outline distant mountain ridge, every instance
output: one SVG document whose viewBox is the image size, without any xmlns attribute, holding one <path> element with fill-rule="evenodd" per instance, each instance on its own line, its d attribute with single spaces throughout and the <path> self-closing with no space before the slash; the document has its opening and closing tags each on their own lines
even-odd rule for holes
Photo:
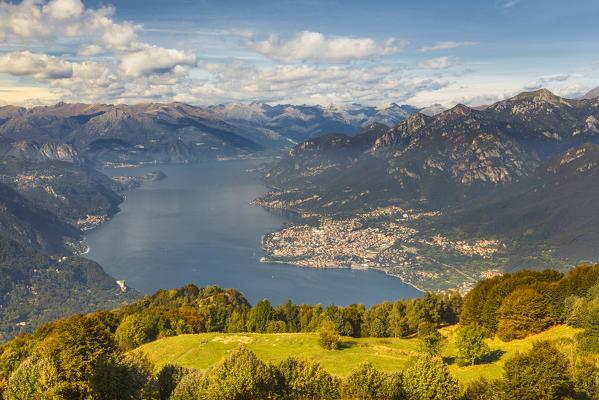
<svg viewBox="0 0 599 400">
<path fill-rule="evenodd" d="M 27 108 L 11 106 L 0 107 L 0 154 L 39 160 L 51 159 L 79 163 L 92 162 L 97 164 L 186 162 L 209 158 L 236 156 L 261 152 L 278 152 L 300 142 L 330 132 L 351 134 L 375 122 L 393 126 L 420 109 L 411 106 L 392 104 L 382 107 L 353 105 L 343 106 L 269 105 L 260 103 L 219 105 L 196 107 L 181 103 L 151 103 L 131 105 L 78 104 L 59 103 L 55 105 Z M 439 112 L 440 108 L 436 106 L 425 111 L 429 113 Z"/>
<path fill-rule="evenodd" d="M 581 99 L 594 99 L 598 97 L 599 97 L 599 86 L 596 87 L 592 89 L 580 98 Z"/>
<path fill-rule="evenodd" d="M 513 182 L 530 173 L 545 160 L 586 142 L 599 143 L 599 100 L 565 100 L 543 89 L 535 92 L 523 93 L 513 98 L 496 103 L 481 111 L 458 105 L 433 117 L 415 113 L 391 129 L 376 124 L 354 135 L 327 135 L 301 143 L 292 149 L 290 154 L 266 169 L 266 180 L 271 186 L 284 189 L 294 188 L 295 201 L 302 197 L 319 196 L 301 203 L 304 210 L 332 213 L 384 204 L 394 199 L 405 205 L 437 209 L 487 191 L 491 188 Z"/>
</svg>

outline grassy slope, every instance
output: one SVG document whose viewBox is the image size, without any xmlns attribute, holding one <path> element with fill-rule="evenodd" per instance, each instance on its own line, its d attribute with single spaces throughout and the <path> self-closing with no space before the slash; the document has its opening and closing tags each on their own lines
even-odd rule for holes
<svg viewBox="0 0 599 400">
<path fill-rule="evenodd" d="M 363 361 L 369 361 L 376 367 L 385 371 L 394 371 L 403 369 L 411 356 L 417 354 L 418 344 L 417 339 L 373 338 L 343 338 L 343 346 L 341 350 L 327 351 L 320 348 L 317 341 L 317 334 L 223 334 L 209 333 L 165 338 L 142 346 L 139 350 L 144 352 L 158 367 L 171 362 L 185 367 L 203 369 L 218 361 L 224 356 L 243 343 L 260 358 L 265 361 L 279 361 L 289 356 L 317 360 L 330 372 L 339 376 L 347 376 L 349 372 Z M 473 367 L 458 367 L 454 362 L 450 367 L 453 373 L 464 383 L 481 376 L 489 378 L 497 378 L 501 376 L 503 363 L 516 352 L 531 349 L 533 341 L 547 339 L 570 338 L 578 331 L 566 326 L 556 326 L 543 333 L 521 340 L 504 343 L 496 339 L 488 341 L 492 350 L 500 350 L 504 352 L 499 360 L 489 364 L 477 365 Z M 449 359 L 457 354 L 451 335 L 454 327 L 444 328 L 443 333 L 450 337 L 443 348 L 443 355 Z"/>
</svg>

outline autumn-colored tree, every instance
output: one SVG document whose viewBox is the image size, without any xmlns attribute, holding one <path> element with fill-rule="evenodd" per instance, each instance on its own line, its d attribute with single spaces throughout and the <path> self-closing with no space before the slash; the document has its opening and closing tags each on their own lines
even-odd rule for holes
<svg viewBox="0 0 599 400">
<path fill-rule="evenodd" d="M 497 334 L 499 338 L 506 341 L 523 338 L 529 335 L 541 332 L 548 328 L 553 322 L 547 302 L 543 296 L 535 289 L 528 287 L 521 287 L 514 291 L 504 299 L 499 310 L 499 321 Z"/>
</svg>

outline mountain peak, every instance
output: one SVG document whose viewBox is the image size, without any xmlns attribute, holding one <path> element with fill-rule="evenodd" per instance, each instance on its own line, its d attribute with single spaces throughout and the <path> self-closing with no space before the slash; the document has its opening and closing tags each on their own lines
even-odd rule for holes
<svg viewBox="0 0 599 400">
<path fill-rule="evenodd" d="M 442 113 L 441 115 L 450 113 L 453 114 L 467 115 L 471 113 L 472 113 L 473 110 L 469 107 L 465 105 L 461 104 L 457 104 L 457 105 L 450 109 Z"/>
<path fill-rule="evenodd" d="M 599 86 L 596 87 L 592 89 L 579 99 L 583 100 L 587 100 L 594 99 L 598 97 L 599 97 Z"/>
<path fill-rule="evenodd" d="M 512 99 L 517 100 L 531 100 L 536 102 L 540 101 L 551 102 L 560 101 L 563 99 L 556 95 L 547 89 L 543 88 L 535 91 L 525 92 L 519 94 Z"/>
</svg>

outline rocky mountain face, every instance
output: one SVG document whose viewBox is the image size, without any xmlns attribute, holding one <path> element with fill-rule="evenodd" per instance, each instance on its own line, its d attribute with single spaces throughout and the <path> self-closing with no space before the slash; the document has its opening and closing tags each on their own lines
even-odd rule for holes
<svg viewBox="0 0 599 400">
<path fill-rule="evenodd" d="M 253 104 L 234 104 L 196 107 L 180 103 L 161 104 L 153 103 L 133 105 L 70 104 L 60 103 L 49 107 L 24 108 L 11 106 L 0 107 L 0 154 L 39 160 L 58 160 L 78 163 L 91 162 L 97 164 L 122 164 L 183 162 L 222 157 L 231 157 L 247 154 L 280 152 L 299 142 L 330 132 L 351 134 L 375 122 L 393 126 L 419 109 L 410 106 L 393 104 L 384 107 L 354 106 L 309 106 Z M 433 108 L 427 112 L 435 113 L 438 108 Z"/>
<path fill-rule="evenodd" d="M 458 232 L 469 237 L 484 236 L 502 237 L 512 241 L 515 246 L 520 248 L 521 255 L 530 257 L 530 247 L 544 248 L 549 253 L 558 254 L 573 263 L 590 262 L 599 259 L 599 216 L 597 212 L 597 202 L 599 198 L 599 145 L 588 143 L 573 148 L 558 156 L 551 158 L 519 181 L 496 190 L 489 194 L 448 209 L 442 216 L 432 219 L 429 223 L 437 229 Z M 517 258 L 520 262 L 512 264 L 514 269 L 523 267 L 521 259 Z"/>
<path fill-rule="evenodd" d="M 268 195 L 269 201 L 292 202 L 299 211 L 325 213 L 350 212 L 390 204 L 436 210 L 514 182 L 529 174 L 544 161 L 569 149 L 587 142 L 599 143 L 599 100 L 565 100 L 544 89 L 526 93 L 479 110 L 460 105 L 432 117 L 417 112 L 392 128 L 376 125 L 354 135 L 328 135 L 301 143 L 292 149 L 288 156 L 265 169 L 266 183 L 277 189 Z"/>
</svg>

